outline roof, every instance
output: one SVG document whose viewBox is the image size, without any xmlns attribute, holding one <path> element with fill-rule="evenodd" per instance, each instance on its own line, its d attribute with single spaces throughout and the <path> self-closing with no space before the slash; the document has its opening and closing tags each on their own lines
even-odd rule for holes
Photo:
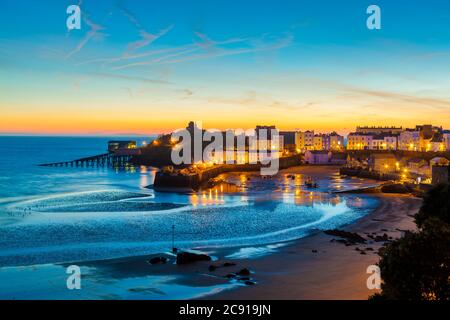
<svg viewBox="0 0 450 320">
<path fill-rule="evenodd" d="M 441 134 L 437 133 L 436 132 L 430 142 L 435 142 L 439 143 L 443 142 L 443 136 Z"/>
<path fill-rule="evenodd" d="M 112 140 L 107 142 L 109 143 L 107 144 L 111 144 L 115 143 L 113 144 L 119 143 L 117 144 L 122 144 L 127 143 L 125 144 L 132 143 L 136 143 L 136 141 L 134 140 Z"/>
<path fill-rule="evenodd" d="M 415 163 L 428 162 L 424 159 L 418 158 L 412 158 L 407 161 L 409 163 Z"/>
</svg>

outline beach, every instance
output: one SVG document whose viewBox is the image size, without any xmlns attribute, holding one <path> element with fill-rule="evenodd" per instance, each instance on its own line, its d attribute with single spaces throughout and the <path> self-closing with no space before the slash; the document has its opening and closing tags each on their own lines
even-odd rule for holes
<svg viewBox="0 0 450 320">
<path fill-rule="evenodd" d="M 368 290 L 366 282 L 369 275 L 366 271 L 368 266 L 375 264 L 379 261 L 378 250 L 381 246 L 381 242 L 375 242 L 364 245 L 345 246 L 344 244 L 330 241 L 337 238 L 321 233 L 315 235 L 298 240 L 285 247 L 280 248 L 277 253 L 254 260 L 240 261 L 240 264 L 248 266 L 255 274 L 257 285 L 244 287 L 238 290 L 229 290 L 208 298 L 217 299 L 342 299 L 366 299 L 378 290 Z M 355 232 L 363 236 L 374 233 L 381 235 L 385 233 L 394 238 L 398 238 L 403 234 L 403 230 L 414 230 L 415 226 L 412 215 L 419 210 L 422 200 L 408 196 L 390 195 L 379 195 L 380 205 L 374 212 L 343 228 L 348 231 Z M 362 254 L 354 248 L 366 249 L 372 247 L 374 251 L 366 251 Z"/>
<path fill-rule="evenodd" d="M 366 288 L 367 267 L 378 261 L 377 251 L 383 242 L 370 243 L 369 234 L 381 236 L 385 233 L 393 238 L 401 237 L 402 230 L 415 229 L 412 216 L 419 208 L 422 200 L 405 195 L 361 194 L 335 194 L 331 191 L 353 190 L 379 184 L 377 181 L 340 176 L 337 166 L 301 166 L 281 170 L 277 176 L 263 179 L 257 172 L 225 174 L 225 180 L 245 187 L 244 191 L 218 194 L 211 192 L 187 195 L 171 193 L 156 193 L 144 187 L 151 182 L 153 171 L 119 172 L 114 176 L 108 171 L 83 170 L 83 183 L 70 183 L 65 190 L 50 196 L 47 189 L 38 189 L 41 193 L 24 198 L 5 198 L 2 232 L 4 249 L 1 256 L 4 265 L 0 268 L 0 298 L 16 299 L 365 299 L 375 292 Z M 176 256 L 170 252 L 171 225 L 176 224 L 175 246 L 183 250 L 191 249 L 210 255 L 212 260 L 183 265 L 175 264 Z M 323 230 L 335 228 L 356 232 L 368 240 L 368 244 L 347 246 L 338 238 L 324 234 Z M 67 290 L 66 283 L 67 275 L 66 270 L 71 264 L 81 267 L 82 290 Z M 49 175 L 48 184 L 59 188 L 70 177 L 75 182 L 80 171 L 73 168 L 64 168 L 65 175 Z M 305 189 L 304 180 L 311 176 L 319 185 L 318 189 Z M 150 259 L 162 256 L 169 260 L 164 264 L 150 264 Z M 39 167 L 35 170 L 39 176 L 51 169 Z M 249 274 L 236 275 L 247 268 Z M 28 289 L 25 293 L 22 289 L 25 284 Z"/>
<path fill-rule="evenodd" d="M 167 264 L 148 266 L 149 256 L 145 256 L 93 262 L 83 265 L 100 269 L 108 269 L 110 278 L 137 276 L 148 274 L 159 276 L 174 276 L 173 284 L 181 285 L 185 288 L 201 288 L 202 293 L 190 298 L 215 299 L 249 299 L 264 300 L 268 299 L 323 300 L 365 300 L 378 291 L 368 289 L 366 283 L 368 277 L 367 268 L 379 261 L 378 250 L 384 242 L 376 242 L 367 237 L 386 234 L 393 239 L 401 237 L 405 230 L 414 230 L 415 226 L 412 215 L 419 209 L 422 200 L 414 197 L 402 195 L 381 195 L 376 195 L 380 202 L 379 206 L 371 213 L 341 229 L 357 233 L 369 240 L 366 244 L 346 245 L 335 240 L 340 238 L 321 232 L 301 239 L 278 245 L 247 248 L 202 249 L 206 252 L 214 256 L 216 261 L 207 261 L 184 265 Z M 247 284 L 243 281 L 226 278 L 231 273 L 235 273 L 244 268 L 249 269 L 251 274 L 241 279 L 250 279 L 253 284 Z M 260 255 L 238 258 L 230 258 L 232 253 L 248 251 L 252 252 L 257 251 Z M 209 270 L 210 265 L 218 266 L 216 270 Z M 135 290 L 152 290 L 145 286 Z M 222 266 L 226 262 L 234 264 L 226 267 Z M 175 297 L 166 295 L 165 298 L 170 299 Z"/>
</svg>

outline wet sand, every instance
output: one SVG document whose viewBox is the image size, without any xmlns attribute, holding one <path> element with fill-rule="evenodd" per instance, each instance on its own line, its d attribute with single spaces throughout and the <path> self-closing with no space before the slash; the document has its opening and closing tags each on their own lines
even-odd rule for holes
<svg viewBox="0 0 450 320">
<path fill-rule="evenodd" d="M 366 271 L 368 266 L 375 264 L 379 261 L 378 250 L 383 243 L 372 241 L 367 235 L 381 235 L 385 233 L 392 238 L 400 238 L 405 230 L 415 230 L 412 216 L 420 207 L 422 200 L 404 195 L 374 195 L 380 199 L 380 206 L 371 213 L 341 229 L 357 233 L 369 240 L 367 244 L 347 246 L 337 241 L 338 237 L 327 235 L 322 232 L 274 248 L 271 253 L 255 258 L 242 258 L 234 259 L 226 258 L 229 254 L 238 252 L 239 248 L 214 249 L 204 249 L 204 251 L 216 257 L 218 261 L 206 261 L 181 266 L 174 264 L 175 256 L 168 254 L 162 254 L 170 259 L 168 264 L 149 265 L 148 260 L 153 256 L 144 256 L 79 263 L 82 267 L 93 267 L 105 277 L 115 279 L 147 276 L 171 276 L 173 284 L 194 288 L 204 288 L 204 295 L 193 297 L 207 299 L 305 299 L 309 300 L 322 299 L 366 299 L 377 291 L 368 289 L 366 283 L 368 275 Z M 253 285 L 246 285 L 244 281 L 226 278 L 227 274 L 235 273 L 244 268 L 251 269 L 250 280 L 257 283 Z M 212 264 L 220 267 L 213 271 L 207 269 Z M 152 285 L 146 284 L 145 290 L 156 289 Z M 223 267 L 224 262 L 231 262 L 236 265 Z M 361 254 L 356 248 L 364 250 L 366 254 Z M 219 289 L 207 290 L 219 286 Z M 170 295 L 164 298 L 171 299 Z"/>
<path fill-rule="evenodd" d="M 397 195 L 375 194 L 369 196 L 378 198 L 379 206 L 373 212 L 340 229 L 356 232 L 368 240 L 367 244 L 347 246 L 337 240 L 341 238 L 327 235 L 322 232 L 294 241 L 286 243 L 279 247 L 270 247 L 270 254 L 264 252 L 268 246 L 256 247 L 263 250 L 263 255 L 255 258 L 244 258 L 230 259 L 225 257 L 237 252 L 241 248 L 203 248 L 203 251 L 218 258 L 215 262 L 201 262 L 181 266 L 174 264 L 175 257 L 168 254 L 162 254 L 169 258 L 169 263 L 160 265 L 149 265 L 148 260 L 153 256 L 145 256 L 79 263 L 82 265 L 96 268 L 100 273 L 109 278 L 117 279 L 150 275 L 155 276 L 174 276 L 173 283 L 194 288 L 221 286 L 219 290 L 205 291 L 205 299 L 366 299 L 377 291 L 368 289 L 366 283 L 368 277 L 367 268 L 379 261 L 378 250 L 384 243 L 371 240 L 368 235 L 376 236 L 386 234 L 394 239 L 402 236 L 404 230 L 414 230 L 415 226 L 412 215 L 416 214 L 423 200 L 407 195 Z M 317 177 L 335 175 L 337 168 L 331 167 L 294 167 L 279 172 L 283 174 L 302 173 Z M 249 268 L 253 273 L 248 276 L 255 285 L 245 285 L 245 281 L 238 281 L 234 278 L 226 278 L 228 274 L 237 272 L 243 268 Z M 211 265 L 221 266 L 225 262 L 234 262 L 235 266 L 221 267 L 213 271 L 207 269 Z M 377 183 L 374 181 L 364 181 L 368 183 Z M 355 249 L 363 250 L 365 255 Z"/>
</svg>

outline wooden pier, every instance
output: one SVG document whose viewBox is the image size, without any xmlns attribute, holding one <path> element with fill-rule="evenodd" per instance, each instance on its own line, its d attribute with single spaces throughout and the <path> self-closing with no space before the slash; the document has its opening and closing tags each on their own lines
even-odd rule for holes
<svg viewBox="0 0 450 320">
<path fill-rule="evenodd" d="M 132 154 L 124 154 L 107 153 L 98 155 L 69 161 L 52 163 L 42 164 L 39 166 L 58 167 L 119 167 L 123 167 L 128 164 L 133 156 Z"/>
</svg>

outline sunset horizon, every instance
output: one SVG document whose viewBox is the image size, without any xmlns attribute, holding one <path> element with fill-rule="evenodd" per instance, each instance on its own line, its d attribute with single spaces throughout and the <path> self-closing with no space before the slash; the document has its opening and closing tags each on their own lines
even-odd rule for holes
<svg viewBox="0 0 450 320">
<path fill-rule="evenodd" d="M 386 306 L 399 309 L 404 319 L 419 309 L 436 310 L 450 300 L 450 1 L 446 0 L 242 0 L 0 0 L 0 298 L 20 310 L 46 314 L 62 301 L 73 317 L 79 310 L 88 315 L 80 305 L 87 300 L 123 300 L 98 306 L 128 316 L 141 307 L 145 316 L 183 319 L 279 319 L 283 311 L 293 315 L 343 315 L 387 317 Z M 22 300 L 51 300 L 21 309 Z"/>
</svg>

